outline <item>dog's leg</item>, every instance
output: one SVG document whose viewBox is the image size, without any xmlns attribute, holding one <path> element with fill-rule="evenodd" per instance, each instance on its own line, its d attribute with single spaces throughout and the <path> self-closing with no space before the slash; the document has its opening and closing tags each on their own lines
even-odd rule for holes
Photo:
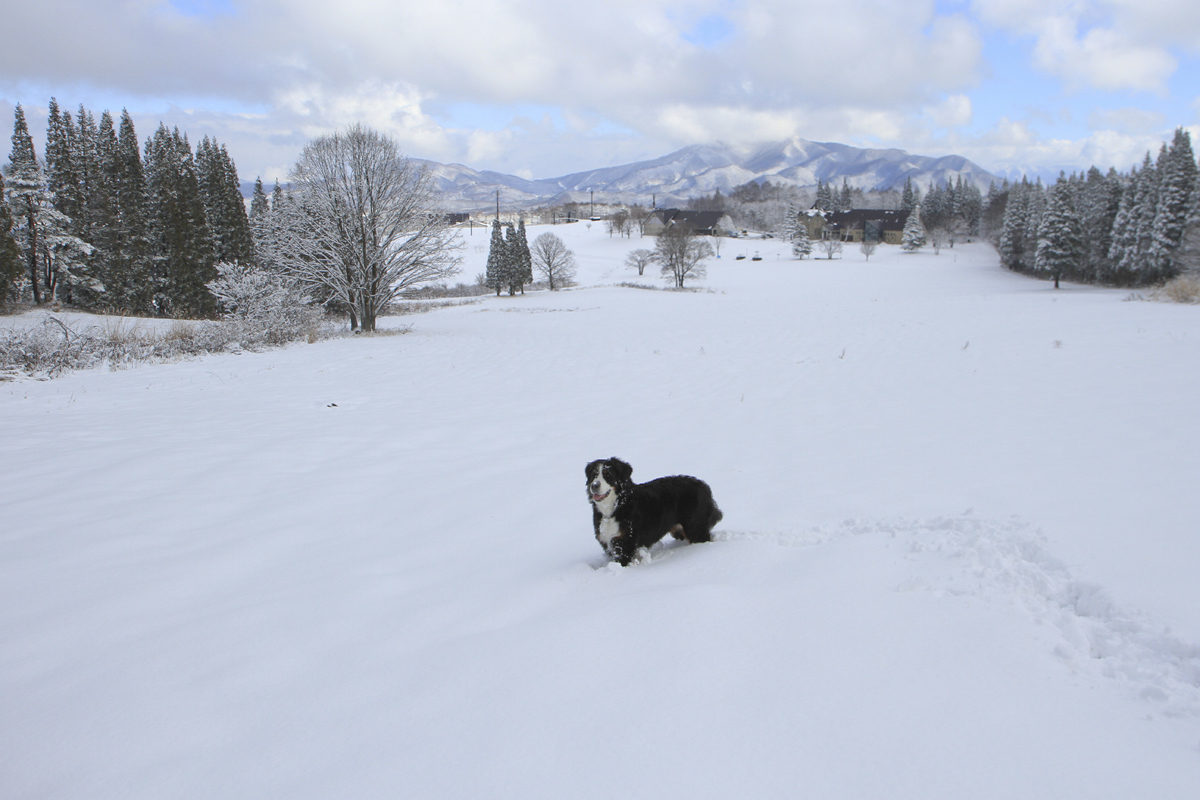
<svg viewBox="0 0 1200 800">
<path fill-rule="evenodd" d="M 669 532 L 672 537 L 677 540 L 684 540 L 688 538 L 685 531 L 684 526 L 680 524 L 676 524 L 671 528 Z"/>
</svg>

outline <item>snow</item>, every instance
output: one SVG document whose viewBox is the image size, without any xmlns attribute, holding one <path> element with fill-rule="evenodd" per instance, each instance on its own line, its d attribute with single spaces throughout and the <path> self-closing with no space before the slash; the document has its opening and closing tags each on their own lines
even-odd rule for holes
<svg viewBox="0 0 1200 800">
<path fill-rule="evenodd" d="M 0 483 L 0 798 L 475 798 L 479 797 L 1194 798 L 1200 793 L 1200 499 L 1199 316 L 1195 308 L 1129 300 L 1129 292 L 1038 282 L 1000 270 L 994 252 L 979 243 L 912 255 L 884 246 L 868 261 L 851 245 L 840 260 L 793 260 L 778 240 L 729 241 L 694 291 L 643 290 L 618 283 L 667 284 L 622 267 L 625 253 L 652 241 L 609 238 L 599 223 L 550 227 L 577 253 L 580 287 L 566 292 L 533 292 L 384 321 L 412 332 L 0 385 Z M 711 544 L 657 546 L 646 564 L 612 569 L 593 537 L 582 467 L 608 455 L 632 462 L 636 481 L 683 472 L 709 481 L 725 516 Z M 464 249 L 466 280 L 484 269 L 486 231 Z"/>
</svg>

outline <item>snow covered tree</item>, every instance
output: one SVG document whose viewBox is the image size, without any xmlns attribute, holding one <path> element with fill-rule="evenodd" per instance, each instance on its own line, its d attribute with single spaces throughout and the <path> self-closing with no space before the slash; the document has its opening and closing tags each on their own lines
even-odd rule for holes
<svg viewBox="0 0 1200 800">
<path fill-rule="evenodd" d="M 155 313 L 172 316 L 208 316 L 216 312 L 216 302 L 206 285 L 217 277 L 212 233 L 208 225 L 200 183 L 190 144 L 177 128 L 172 132 L 161 124 L 147 144 L 145 162 L 149 213 L 154 249 L 156 292 L 152 302 Z"/>
<path fill-rule="evenodd" d="M 286 201 L 286 197 L 278 179 L 276 179 L 271 196 L 271 209 L 274 210 L 282 207 Z"/>
<path fill-rule="evenodd" d="M 510 222 L 505 227 L 504 265 L 503 270 L 506 277 L 506 286 L 510 296 L 514 296 L 518 288 L 523 286 L 522 268 L 518 248 L 517 235 L 515 226 Z"/>
<path fill-rule="evenodd" d="M 1025 237 L 1025 222 L 1027 197 L 1030 188 L 1027 180 L 1023 179 L 1021 183 L 1010 188 L 1007 199 L 1003 224 L 997 248 L 1003 267 L 1019 272 L 1022 268 L 1028 247 Z"/>
<path fill-rule="evenodd" d="M 511 249 L 513 260 L 513 267 L 523 295 L 525 284 L 533 282 L 533 267 L 531 253 L 526 232 L 524 217 L 521 217 L 511 243 Z"/>
<path fill-rule="evenodd" d="M 655 259 L 659 264 L 663 275 L 671 277 L 676 288 L 683 288 L 687 278 L 703 278 L 706 272 L 704 260 L 713 256 L 713 250 L 709 242 L 693 234 L 693 229 L 688 223 L 670 225 L 659 235 L 655 250 Z"/>
<path fill-rule="evenodd" d="M 450 277 L 457 272 L 455 234 L 438 205 L 440 198 L 430 172 L 404 156 L 393 139 L 356 123 L 346 131 L 319 137 L 305 147 L 290 174 L 297 197 L 271 213 L 283 215 L 289 246 L 276 249 L 274 257 L 304 286 L 322 286 L 349 310 L 352 330 L 375 331 L 377 317 L 400 293 L 426 283 Z"/>
<path fill-rule="evenodd" d="M 632 250 L 627 256 L 625 262 L 626 266 L 637 270 L 639 275 L 642 276 L 646 267 L 654 261 L 654 255 L 653 251 L 643 248 Z"/>
<path fill-rule="evenodd" d="M 22 107 L 17 103 L 14 113 L 14 129 L 9 163 L 5 171 L 6 178 L 5 199 L 12 211 L 13 219 L 12 234 L 21 251 L 35 305 L 43 302 L 41 274 L 45 272 L 46 264 L 41 240 L 46 216 L 52 209 L 52 196 L 47 187 L 45 176 L 37 158 Z"/>
<path fill-rule="evenodd" d="M 157 290 L 153 271 L 151 235 L 147 218 L 148 188 L 138 139 L 133 122 L 127 110 L 123 110 L 114 151 L 106 166 L 115 201 L 115 229 L 106 280 L 110 307 L 141 313 L 153 313 L 153 298 Z"/>
<path fill-rule="evenodd" d="M 803 221 L 797 225 L 795 238 L 792 242 L 792 250 L 793 254 L 796 258 L 803 259 L 811 254 L 813 249 L 813 244 L 808 233 L 808 227 Z"/>
<path fill-rule="evenodd" d="M 490 245 L 485 274 L 485 285 L 496 291 L 498 297 L 503 289 L 508 285 L 508 263 L 507 246 L 499 220 L 495 219 L 492 224 Z"/>
<path fill-rule="evenodd" d="M 253 220 L 269 212 L 270 208 L 269 201 L 265 191 L 260 177 L 256 178 L 255 185 L 250 207 L 249 218 Z"/>
<path fill-rule="evenodd" d="M 552 291 L 564 286 L 571 285 L 576 273 L 576 268 L 574 255 L 559 237 L 552 233 L 546 232 L 535 238 L 531 252 L 533 265 L 541 276 L 546 279 Z"/>
<path fill-rule="evenodd" d="M 14 287 L 14 283 L 21 274 L 22 268 L 22 262 L 20 249 L 12 235 L 13 219 L 10 207 L 7 203 L 2 201 L 4 194 L 4 179 L 0 175 L 0 309 L 6 304 L 10 293 Z"/>
<path fill-rule="evenodd" d="M 1175 131 L 1173 143 L 1160 159 L 1158 167 L 1159 179 L 1158 191 L 1147 258 L 1156 280 L 1169 279 L 1179 272 L 1174 262 L 1175 252 L 1181 241 L 1188 219 L 1192 196 L 1197 182 L 1197 162 L 1191 146 L 1190 135 L 1181 127 Z"/>
<path fill-rule="evenodd" d="M 921 206 L 917 205 L 911 210 L 902 233 L 902 239 L 901 248 L 906 252 L 915 252 L 925 245 L 925 231 L 921 222 Z"/>
<path fill-rule="evenodd" d="M 1047 207 L 1042 219 L 1036 253 L 1035 270 L 1052 278 L 1057 289 L 1063 275 L 1072 275 L 1079 272 L 1084 253 L 1081 224 L 1074 206 L 1072 188 L 1064 174 L 1051 190 Z"/>
<path fill-rule="evenodd" d="M 1112 229 L 1119 210 L 1121 185 L 1114 169 L 1106 176 L 1093 166 L 1088 171 L 1081 186 L 1076 208 L 1079 215 L 1085 251 L 1080 279 L 1102 282 L 1106 281 L 1109 270 L 1108 253 L 1112 244 Z"/>
<path fill-rule="evenodd" d="M 900 210 L 909 213 L 917 206 L 919 202 L 910 176 L 906 178 L 902 193 L 901 199 Z"/>
<path fill-rule="evenodd" d="M 836 210 L 845 212 L 852 210 L 853 206 L 852 195 L 847 179 L 843 177 L 843 185 L 840 193 L 837 199 Z"/>
<path fill-rule="evenodd" d="M 196 153 L 197 174 L 208 224 L 213 236 L 215 257 L 218 262 L 243 263 L 253 260 L 253 246 L 248 217 L 240 190 L 236 169 L 225 148 L 208 137 L 204 137 Z"/>
</svg>

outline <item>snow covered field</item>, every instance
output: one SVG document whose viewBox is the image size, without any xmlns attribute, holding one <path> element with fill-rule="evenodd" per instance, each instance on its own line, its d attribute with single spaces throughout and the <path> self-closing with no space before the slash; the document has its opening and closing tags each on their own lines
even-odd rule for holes
<svg viewBox="0 0 1200 800">
<path fill-rule="evenodd" d="M 840 260 L 793 261 L 776 241 L 728 242 L 694 293 L 625 288 L 624 254 L 653 240 L 619 240 L 584 224 L 555 227 L 581 261 L 579 289 L 498 298 L 384 322 L 413 332 L 0 385 L 0 798 L 1005 798 L 1197 798 L 1200 781 L 1200 309 L 1126 299 L 1129 292 L 1042 283 L 1002 271 L 986 244 L 908 256 L 885 246 L 868 262 L 851 246 Z M 635 480 L 686 472 L 708 480 L 725 515 L 713 544 L 657 548 L 650 563 L 612 570 L 593 539 L 582 466 L 613 454 L 633 463 Z M 487 235 L 466 239 L 464 280 L 483 270 Z"/>
</svg>

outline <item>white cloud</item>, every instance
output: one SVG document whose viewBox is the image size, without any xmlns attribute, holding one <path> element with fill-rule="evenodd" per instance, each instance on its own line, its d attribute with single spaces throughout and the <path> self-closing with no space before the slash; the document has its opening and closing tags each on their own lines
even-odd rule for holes
<svg viewBox="0 0 1200 800">
<path fill-rule="evenodd" d="M 1004 30 L 1035 39 L 1032 60 L 1036 67 L 1067 82 L 1069 88 L 1094 88 L 1104 90 L 1135 90 L 1162 93 L 1177 67 L 1174 47 L 1200 53 L 1200 5 L 1191 0 L 974 0 L 972 8 L 984 22 Z"/>
</svg>

